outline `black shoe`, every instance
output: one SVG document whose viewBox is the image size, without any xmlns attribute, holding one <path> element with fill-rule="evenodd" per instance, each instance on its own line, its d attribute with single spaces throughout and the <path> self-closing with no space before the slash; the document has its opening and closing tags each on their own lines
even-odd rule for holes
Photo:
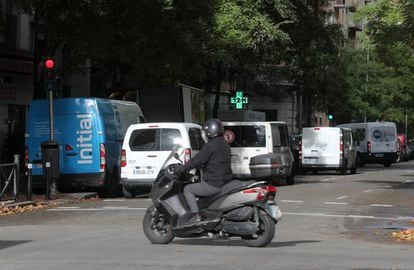
<svg viewBox="0 0 414 270">
<path fill-rule="evenodd" d="M 202 220 L 200 215 L 199 213 L 195 213 L 190 219 L 184 226 L 185 227 L 189 227 L 196 226 L 202 224 Z"/>
</svg>

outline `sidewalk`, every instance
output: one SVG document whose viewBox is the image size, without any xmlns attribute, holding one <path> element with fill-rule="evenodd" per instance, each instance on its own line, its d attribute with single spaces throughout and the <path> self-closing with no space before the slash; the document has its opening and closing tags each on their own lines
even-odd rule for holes
<svg viewBox="0 0 414 270">
<path fill-rule="evenodd" d="M 16 202 L 12 200 L 0 202 L 0 216 L 18 212 L 25 212 L 27 208 L 30 211 L 37 208 L 41 208 L 52 207 L 69 203 L 85 200 L 91 199 L 98 198 L 97 192 L 84 192 L 82 193 L 59 193 L 54 196 L 49 200 L 45 200 L 45 195 L 33 195 L 31 201 L 23 200 Z"/>
</svg>

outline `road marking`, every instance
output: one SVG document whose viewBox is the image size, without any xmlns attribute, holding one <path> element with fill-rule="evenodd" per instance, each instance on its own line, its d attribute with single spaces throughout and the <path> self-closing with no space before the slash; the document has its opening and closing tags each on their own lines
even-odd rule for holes
<svg viewBox="0 0 414 270">
<path fill-rule="evenodd" d="M 110 209 L 121 210 L 128 208 L 128 206 L 103 206 L 102 208 L 106 209 Z"/>
<path fill-rule="evenodd" d="M 326 217 L 337 217 L 344 218 L 365 219 L 388 220 L 413 220 L 414 218 L 413 216 L 386 217 L 367 216 L 361 215 L 344 215 L 334 214 L 314 213 L 310 213 L 300 212 L 296 213 L 292 212 L 282 212 L 283 215 L 300 216 Z M 110 209 L 106 208 L 83 208 L 63 207 L 57 207 L 59 208 L 48 209 L 46 210 L 52 212 L 77 211 L 108 211 L 115 210 L 115 208 Z M 119 208 L 118 210 L 144 211 L 148 208 L 134 208 Z"/>
<path fill-rule="evenodd" d="M 146 208 L 127 207 L 113 207 L 107 208 L 109 207 L 104 208 L 104 207 L 102 208 L 59 208 L 47 209 L 47 211 L 57 212 L 62 211 L 103 211 L 123 210 L 134 211 L 142 211 L 148 209 Z"/>
<path fill-rule="evenodd" d="M 332 181 L 330 180 L 335 180 L 335 178 L 329 178 L 320 180 L 321 182 Z"/>
<path fill-rule="evenodd" d="M 102 201 L 107 202 L 123 202 L 127 200 L 123 199 L 105 199 Z"/>
<path fill-rule="evenodd" d="M 365 190 L 364 193 L 368 193 L 374 191 L 372 190 Z"/>
<path fill-rule="evenodd" d="M 343 202 L 325 202 L 325 204 L 336 205 L 346 205 L 349 203 Z"/>
<path fill-rule="evenodd" d="M 282 212 L 283 215 L 302 216 L 306 216 L 323 217 L 338 217 L 345 218 L 364 219 L 368 219 L 387 220 L 410 220 L 414 218 L 414 217 L 377 217 L 373 216 L 353 215 L 340 215 L 334 214 L 314 213 L 304 213 Z"/>
<path fill-rule="evenodd" d="M 303 201 L 297 200 L 280 200 L 280 202 L 284 202 L 299 203 L 303 203 Z"/>
<path fill-rule="evenodd" d="M 409 183 L 414 182 L 414 180 L 411 180 L 409 179 L 403 182 L 404 183 Z"/>
<path fill-rule="evenodd" d="M 77 206 L 61 206 L 56 208 L 60 209 L 78 209 L 81 207 Z"/>
<path fill-rule="evenodd" d="M 371 207 L 386 207 L 390 208 L 394 206 L 393 205 L 379 204 L 370 204 Z"/>
<path fill-rule="evenodd" d="M 343 196 L 336 198 L 336 200 L 341 200 L 346 198 L 349 196 Z"/>
<path fill-rule="evenodd" d="M 380 188 L 392 188 L 392 186 L 390 185 L 386 185 L 388 186 L 383 186 Z"/>
</svg>

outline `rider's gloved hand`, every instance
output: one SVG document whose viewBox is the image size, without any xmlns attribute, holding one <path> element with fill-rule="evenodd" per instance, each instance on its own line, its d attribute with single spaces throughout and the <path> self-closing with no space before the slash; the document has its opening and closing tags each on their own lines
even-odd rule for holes
<svg viewBox="0 0 414 270">
<path fill-rule="evenodd" d="M 185 173 L 186 171 L 185 167 L 183 166 L 177 166 L 175 169 L 175 173 L 181 175 Z"/>
</svg>

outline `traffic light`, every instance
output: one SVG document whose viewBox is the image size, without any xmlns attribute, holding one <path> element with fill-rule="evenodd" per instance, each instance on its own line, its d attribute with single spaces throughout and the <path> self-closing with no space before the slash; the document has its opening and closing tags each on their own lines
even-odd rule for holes
<svg viewBox="0 0 414 270">
<path fill-rule="evenodd" d="M 50 58 L 47 58 L 44 62 L 44 66 L 46 70 L 46 87 L 47 91 L 55 91 L 57 90 L 56 73 L 54 67 L 55 69 L 55 63 L 54 59 Z"/>
<path fill-rule="evenodd" d="M 334 118 L 333 114 L 328 114 L 328 120 L 333 120 Z"/>
</svg>

